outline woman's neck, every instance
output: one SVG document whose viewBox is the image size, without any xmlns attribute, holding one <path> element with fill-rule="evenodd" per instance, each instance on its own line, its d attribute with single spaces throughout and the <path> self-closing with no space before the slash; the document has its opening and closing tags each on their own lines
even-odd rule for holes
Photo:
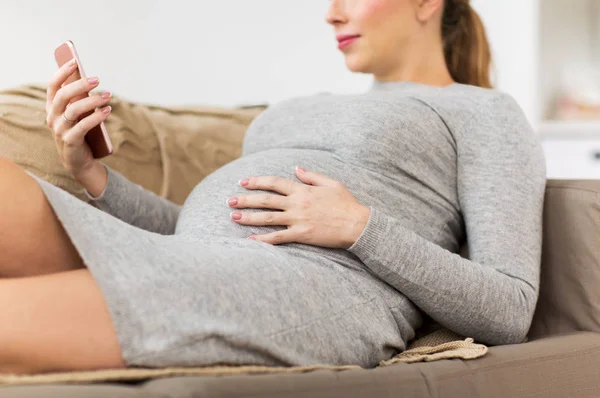
<svg viewBox="0 0 600 398">
<path fill-rule="evenodd" d="M 445 59 L 442 44 L 440 43 L 430 51 L 423 52 L 423 48 L 427 48 L 432 46 L 423 46 L 422 43 L 417 43 L 413 47 L 406 49 L 403 53 L 402 59 L 396 61 L 393 67 L 391 67 L 378 73 L 373 73 L 375 80 L 383 82 L 392 81 L 410 81 L 423 84 L 437 86 L 446 86 L 455 82 L 448 69 Z"/>
<path fill-rule="evenodd" d="M 434 86 L 447 86 L 455 83 L 450 74 L 438 73 L 413 73 L 409 71 L 398 71 L 382 77 L 383 76 L 374 76 L 376 82 L 382 82 L 407 81 Z"/>
</svg>

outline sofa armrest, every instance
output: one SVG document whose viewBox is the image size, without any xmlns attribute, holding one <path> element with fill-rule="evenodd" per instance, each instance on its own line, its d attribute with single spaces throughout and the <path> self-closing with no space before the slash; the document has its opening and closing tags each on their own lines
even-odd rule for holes
<svg viewBox="0 0 600 398">
<path fill-rule="evenodd" d="M 547 336 L 576 331 L 587 331 L 600 332 L 600 180 L 548 180 L 545 197 L 543 225 L 543 245 L 540 295 L 529 335 L 530 340 Z"/>
</svg>

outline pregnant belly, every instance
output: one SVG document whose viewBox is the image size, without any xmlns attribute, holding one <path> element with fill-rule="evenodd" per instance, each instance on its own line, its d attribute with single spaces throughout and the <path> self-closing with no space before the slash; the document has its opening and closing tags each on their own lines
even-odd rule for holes
<svg viewBox="0 0 600 398">
<path fill-rule="evenodd" d="M 194 188 L 185 202 L 177 224 L 176 234 L 189 234 L 196 237 L 215 236 L 220 236 L 245 239 L 252 235 L 263 234 L 287 228 L 283 226 L 252 226 L 240 225 L 230 220 L 230 214 L 233 209 L 226 204 L 226 200 L 232 196 L 244 194 L 255 194 L 267 192 L 262 190 L 248 190 L 237 184 L 240 179 L 253 176 L 278 176 L 300 182 L 295 175 L 295 166 L 299 165 L 318 171 L 335 178 L 335 170 L 340 170 L 344 165 L 341 161 L 327 152 L 311 150 L 299 150 L 283 149 L 262 152 L 244 156 L 233 161 L 217 170 L 208 176 Z M 264 209 L 243 209 L 247 212 L 269 211 Z"/>
</svg>

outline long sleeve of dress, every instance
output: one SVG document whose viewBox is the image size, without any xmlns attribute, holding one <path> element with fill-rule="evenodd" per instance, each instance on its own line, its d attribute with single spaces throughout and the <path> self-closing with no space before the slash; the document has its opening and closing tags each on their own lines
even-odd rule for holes
<svg viewBox="0 0 600 398">
<path fill-rule="evenodd" d="M 401 220 L 372 207 L 370 217 L 360 237 L 348 250 L 356 255 L 376 274 L 406 296 L 422 310 L 442 325 L 456 332 L 487 344 L 506 344 L 523 342 L 530 326 L 538 296 L 542 237 L 542 215 L 546 176 L 543 151 L 521 109 L 510 96 L 495 96 L 491 104 L 482 104 L 481 117 L 475 118 L 460 131 L 453 132 L 457 145 L 457 180 L 459 202 L 464 221 L 469 249 L 469 259 L 463 258 L 425 239 L 404 227 Z"/>
<path fill-rule="evenodd" d="M 105 165 L 108 177 L 106 189 L 98 197 L 94 197 L 85 189 L 86 194 L 91 200 L 93 205 L 101 210 L 118 218 L 134 226 L 153 232 L 165 235 L 170 235 L 174 233 L 181 207 L 130 181 L 120 173 Z"/>
</svg>

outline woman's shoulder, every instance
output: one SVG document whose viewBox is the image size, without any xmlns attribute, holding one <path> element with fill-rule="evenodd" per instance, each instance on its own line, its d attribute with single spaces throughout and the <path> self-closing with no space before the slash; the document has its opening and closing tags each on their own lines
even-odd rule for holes
<svg viewBox="0 0 600 398">
<path fill-rule="evenodd" d="M 524 114 L 523 110 L 513 96 L 508 93 L 498 89 L 492 88 L 486 88 L 463 84 L 455 84 L 448 91 L 447 100 L 456 107 L 460 107 L 471 110 L 478 113 L 485 112 L 491 112 L 497 115 L 502 112 L 507 112 L 515 114 Z"/>
<path fill-rule="evenodd" d="M 525 117 L 525 113 L 514 97 L 509 93 L 496 89 L 488 89 L 479 87 L 471 86 L 469 88 L 473 91 L 477 101 L 480 105 L 482 111 L 486 111 L 492 113 L 497 116 L 502 117 L 502 116 Z"/>
<path fill-rule="evenodd" d="M 501 90 L 461 84 L 457 84 L 436 96 L 429 96 L 428 101 L 438 112 L 457 135 L 470 135 L 474 132 L 481 135 L 485 130 L 497 135 L 511 134 L 517 131 L 530 135 L 534 135 L 532 127 L 524 111 L 513 96 Z"/>
<path fill-rule="evenodd" d="M 497 89 L 488 89 L 472 86 L 463 86 L 462 94 L 457 96 L 453 102 L 455 107 L 453 117 L 461 120 L 454 123 L 456 127 L 453 132 L 458 146 L 465 148 L 490 148 L 495 153 L 522 159 L 528 158 L 533 172 L 534 164 L 541 175 L 545 173 L 545 164 L 542 146 L 539 137 L 535 132 L 524 111 L 512 95 Z"/>
</svg>

